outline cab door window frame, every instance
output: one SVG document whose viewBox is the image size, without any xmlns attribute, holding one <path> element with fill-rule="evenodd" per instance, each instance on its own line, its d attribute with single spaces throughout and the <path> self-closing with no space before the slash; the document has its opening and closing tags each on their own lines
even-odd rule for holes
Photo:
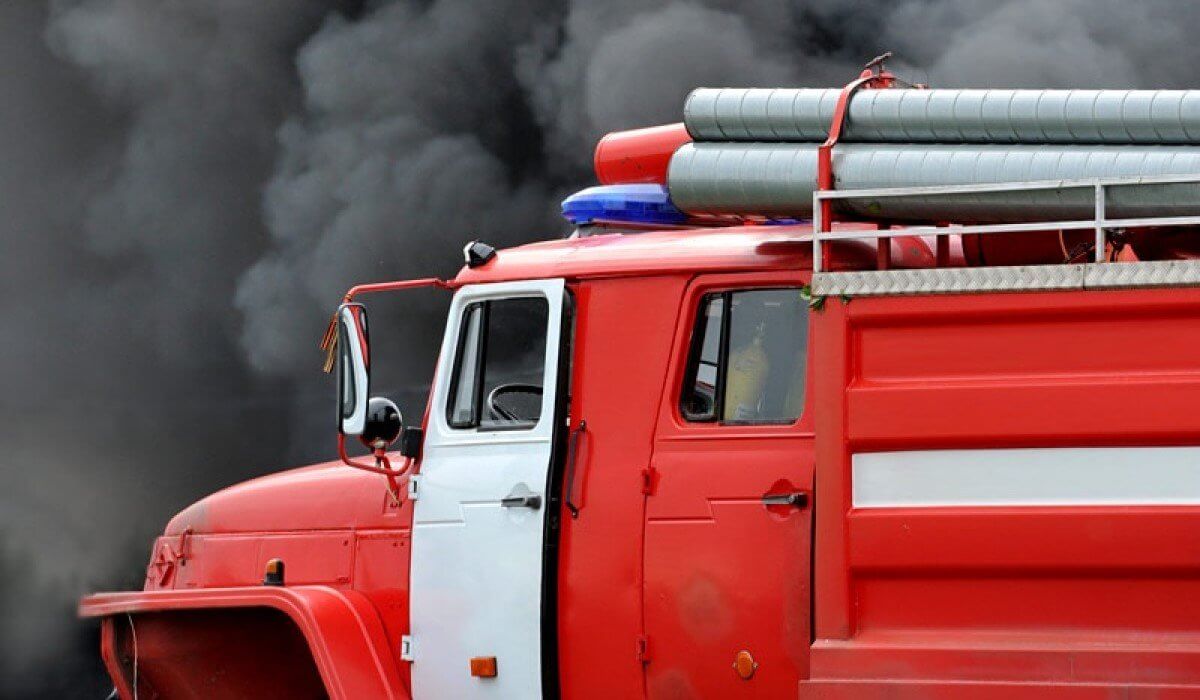
<svg viewBox="0 0 1200 700">
<path fill-rule="evenodd" d="M 813 424 L 811 401 L 813 381 L 812 355 L 813 351 L 813 320 L 811 310 L 805 320 L 806 333 L 803 357 L 804 394 L 798 417 L 788 420 L 723 420 L 721 402 L 725 389 L 724 365 L 728 362 L 729 331 L 732 295 L 744 292 L 794 289 L 798 297 L 808 281 L 808 274 L 782 273 L 712 274 L 696 278 L 684 294 L 680 325 L 677 331 L 676 351 L 671 380 L 667 384 L 670 390 L 665 402 L 669 404 L 669 417 L 678 427 L 689 429 L 730 429 L 738 427 L 754 430 L 795 426 L 811 433 Z M 688 393 L 695 379 L 694 364 L 700 351 L 697 334 L 700 330 L 706 302 L 710 298 L 725 298 L 719 352 L 716 394 L 711 416 L 689 415 L 685 407 Z"/>
<path fill-rule="evenodd" d="M 549 309 L 548 299 L 540 295 L 518 294 L 511 296 L 476 300 L 463 308 L 455 344 L 455 353 L 451 366 L 451 375 L 444 408 L 444 417 L 449 428 L 457 430 L 471 430 L 479 432 L 526 431 L 535 429 L 542 419 L 543 407 L 539 398 L 538 415 L 531 419 L 500 419 L 488 414 L 491 405 L 485 405 L 485 391 L 491 369 L 489 347 L 494 339 L 491 325 L 494 305 L 534 300 Z M 537 364 L 538 382 L 535 386 L 540 390 L 545 390 L 541 384 L 547 365 L 553 360 L 547 354 L 545 339 L 550 319 L 546 318 L 532 330 L 541 336 L 541 357 Z M 468 402 L 465 413 L 461 403 Z M 535 340 L 534 349 L 539 346 Z M 464 387 L 468 393 L 463 395 Z"/>
</svg>

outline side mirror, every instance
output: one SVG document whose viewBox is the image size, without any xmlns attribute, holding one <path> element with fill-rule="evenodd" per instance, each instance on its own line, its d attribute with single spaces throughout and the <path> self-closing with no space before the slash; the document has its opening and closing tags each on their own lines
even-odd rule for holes
<svg viewBox="0 0 1200 700">
<path fill-rule="evenodd" d="M 362 304 L 348 303 L 339 307 L 337 317 L 338 430 L 345 435 L 361 435 L 366 427 L 368 410 L 369 386 L 369 353 L 366 309 Z"/>
</svg>

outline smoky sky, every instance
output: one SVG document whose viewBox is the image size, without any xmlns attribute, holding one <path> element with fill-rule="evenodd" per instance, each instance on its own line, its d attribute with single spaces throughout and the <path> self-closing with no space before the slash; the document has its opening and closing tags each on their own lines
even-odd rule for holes
<svg viewBox="0 0 1200 700">
<path fill-rule="evenodd" d="M 683 97 L 695 86 L 827 86 L 844 84 L 871 57 L 890 48 L 907 78 L 941 87 L 1187 87 L 1199 54 L 1200 9 L 1172 1 L 1065 0 L 559 1 L 55 0 L 0 2 L 0 387 L 0 465 L 0 695 L 95 698 L 104 690 L 93 627 L 73 621 L 73 602 L 82 591 L 140 587 L 149 543 L 170 515 L 207 492 L 253 476 L 331 456 L 331 389 L 315 345 L 340 293 L 352 282 L 455 273 L 462 244 L 476 237 L 502 246 L 563 235 L 556 208 L 563 195 L 591 183 L 591 147 L 605 131 L 680 120 Z M 394 367 L 390 386 L 417 412 L 440 330 L 441 303 L 416 295 L 413 302 L 374 309 L 372 328 L 393 328 L 394 345 L 380 362 Z"/>
</svg>

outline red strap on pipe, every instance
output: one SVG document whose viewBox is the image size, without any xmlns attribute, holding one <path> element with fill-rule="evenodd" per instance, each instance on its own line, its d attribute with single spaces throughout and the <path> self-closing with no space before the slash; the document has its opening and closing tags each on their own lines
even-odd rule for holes
<svg viewBox="0 0 1200 700">
<path fill-rule="evenodd" d="M 832 165 L 832 150 L 839 140 L 844 126 L 850 100 L 854 93 L 861 89 L 878 89 L 889 88 L 895 83 L 895 77 L 881 67 L 884 60 L 890 56 L 890 52 L 870 62 L 857 79 L 849 83 L 842 89 L 837 102 L 827 138 L 818 151 L 818 190 L 823 191 L 834 190 L 834 177 Z M 821 232 L 831 231 L 832 202 L 828 200 L 821 200 Z M 873 70 L 873 66 L 879 66 L 879 73 Z"/>
</svg>

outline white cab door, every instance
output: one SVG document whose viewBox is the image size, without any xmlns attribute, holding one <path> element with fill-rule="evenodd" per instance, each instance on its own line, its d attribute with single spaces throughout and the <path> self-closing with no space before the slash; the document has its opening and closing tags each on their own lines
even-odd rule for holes
<svg viewBox="0 0 1200 700">
<path fill-rule="evenodd" d="M 533 698 L 542 696 L 542 601 L 543 547 L 548 478 L 554 445 L 565 283 L 560 279 L 466 286 L 455 294 L 439 359 L 420 470 L 416 480 L 410 580 L 412 681 L 414 697 L 422 700 L 446 698 Z M 471 658 L 496 657 L 496 677 L 472 677 Z"/>
</svg>

